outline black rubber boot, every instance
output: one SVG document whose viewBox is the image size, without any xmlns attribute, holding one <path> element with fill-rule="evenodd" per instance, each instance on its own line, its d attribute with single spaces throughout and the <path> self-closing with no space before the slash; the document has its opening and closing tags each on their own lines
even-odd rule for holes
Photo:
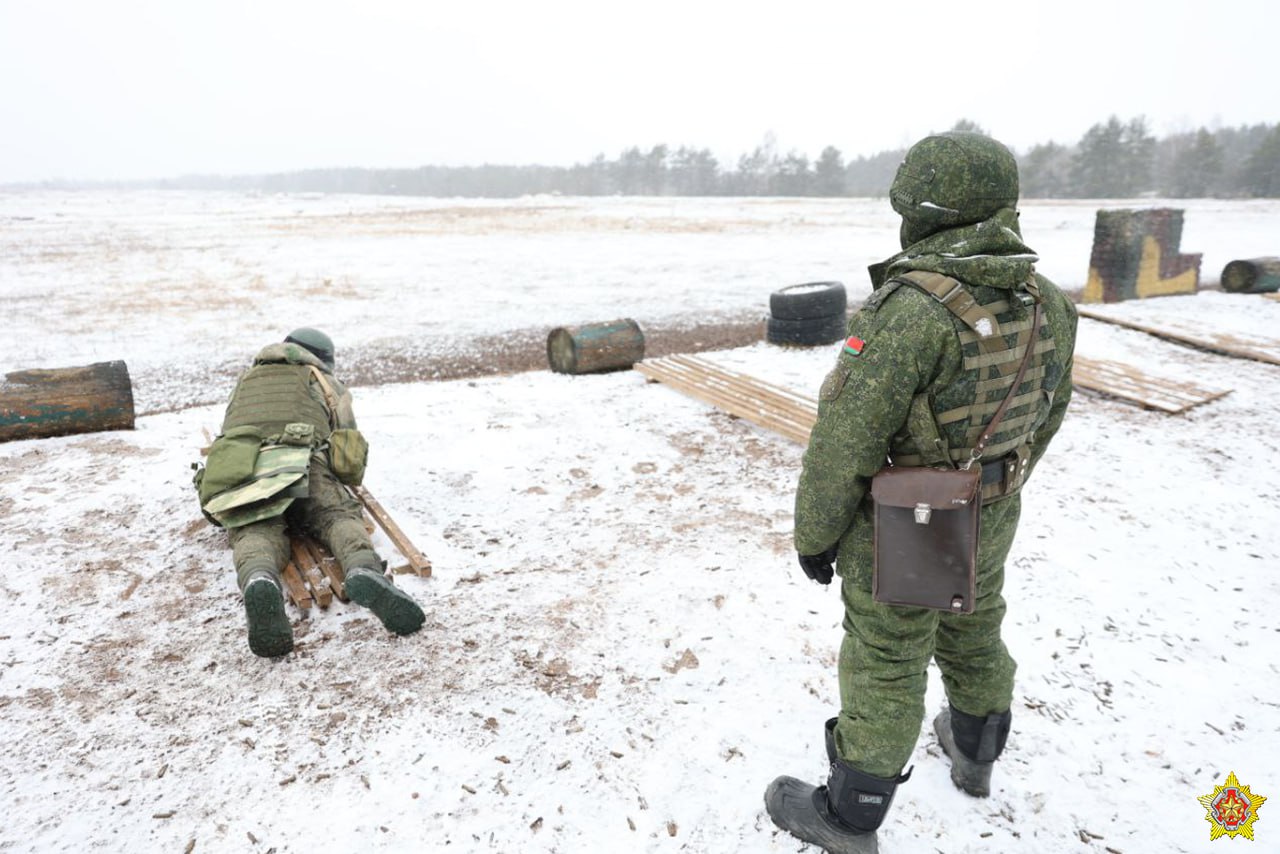
<svg viewBox="0 0 1280 854">
<path fill-rule="evenodd" d="M 279 657 L 293 650 L 293 639 L 291 625 L 285 612 L 283 598 L 279 582 L 274 573 L 264 570 L 256 570 L 249 574 L 243 592 L 243 597 L 248 627 L 248 642 L 252 652 L 261 657 Z"/>
<path fill-rule="evenodd" d="M 371 610 L 388 630 L 398 635 L 407 635 L 416 631 L 423 625 L 425 618 L 424 612 L 412 598 L 398 588 L 378 570 L 361 567 L 348 570 L 345 581 L 345 590 L 350 600 Z"/>
<path fill-rule="evenodd" d="M 816 845 L 833 854 L 878 854 L 878 844 L 875 832 L 887 813 L 897 786 L 909 778 L 910 773 L 891 779 L 873 777 L 836 758 L 832 763 L 827 786 L 815 787 L 790 776 L 781 776 L 771 783 L 765 793 L 766 810 L 775 824 L 805 842 Z"/>
<path fill-rule="evenodd" d="M 988 797 L 990 793 L 990 782 L 994 761 L 1003 751 L 1011 726 L 1011 710 L 980 717 L 971 715 L 949 706 L 934 719 L 934 731 L 943 750 L 951 760 L 951 779 L 957 787 L 973 797 Z"/>
<path fill-rule="evenodd" d="M 835 726 L 838 718 L 833 717 L 825 721 L 824 730 L 826 755 L 829 763 L 834 763 L 838 757 L 835 741 Z"/>
</svg>

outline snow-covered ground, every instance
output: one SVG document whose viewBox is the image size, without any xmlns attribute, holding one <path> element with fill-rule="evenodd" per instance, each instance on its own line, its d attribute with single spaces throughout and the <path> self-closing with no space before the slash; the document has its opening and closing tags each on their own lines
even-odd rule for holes
<svg viewBox="0 0 1280 854">
<path fill-rule="evenodd" d="M 301 324 L 333 329 L 338 345 L 350 354 L 410 352 L 417 358 L 444 358 L 467 349 L 476 336 L 547 330 L 562 325 L 632 316 L 643 325 L 763 317 L 772 290 L 802 281 L 844 281 L 855 303 L 870 290 L 865 268 L 896 250 L 898 221 L 885 199 L 812 199 L 531 198 L 506 201 L 164 192 L 0 193 L 0 297 L 4 300 L 7 333 L 0 342 L 0 365 L 8 370 L 126 358 L 143 413 L 218 399 L 218 390 L 207 388 L 211 366 L 221 384 L 233 377 L 247 352 Z M 1280 205 L 1274 201 L 1093 201 L 1027 202 L 1022 207 L 1026 239 L 1042 256 L 1040 271 L 1072 290 L 1086 283 L 1096 208 L 1171 205 L 1186 208 L 1182 251 L 1203 253 L 1203 278 L 1215 282 L 1228 260 L 1275 254 Z"/>
<path fill-rule="evenodd" d="M 249 655 L 225 536 L 202 521 L 189 486 L 190 464 L 222 413 L 213 405 L 141 418 L 135 431 L 0 444 L 0 604 L 0 851 L 599 851 L 796 852 L 802 847 L 763 814 L 763 787 L 778 773 L 823 777 L 822 720 L 834 713 L 841 610 L 837 593 L 805 581 L 790 550 L 791 505 L 801 448 L 631 373 L 572 378 L 540 372 L 507 377 L 356 389 L 357 413 L 374 446 L 367 484 L 436 565 L 433 578 L 397 577 L 429 612 L 423 632 L 394 639 L 366 611 L 339 604 L 296 620 L 297 653 L 275 662 Z M 1009 566 L 1007 640 L 1019 664 L 1012 737 L 986 802 L 956 792 L 927 724 L 880 840 L 883 852 L 1215 852 L 1199 797 L 1232 772 L 1263 796 L 1280 791 L 1280 550 L 1274 534 L 1280 515 L 1280 367 L 1225 358 L 1084 319 L 1078 352 L 1233 393 L 1178 417 L 1081 394 L 1025 497 L 1022 527 Z M 327 323 L 342 346 L 439 330 L 463 334 L 628 315 L 644 319 L 763 309 L 769 290 L 802 280 L 840 278 L 858 299 L 865 264 L 893 250 L 896 226 L 882 201 L 524 200 L 510 204 L 345 198 L 39 194 L 0 197 L 0 287 L 9 333 L 0 344 L 0 370 L 124 357 L 161 388 L 159 368 L 172 359 L 207 368 L 251 354 L 297 321 Z M 1184 251 L 1204 251 L 1206 278 L 1232 258 L 1274 254 L 1280 204 L 1189 202 Z M 1280 339 L 1280 301 L 1206 292 L 1107 308 L 1134 318 Z M 1043 271 L 1069 286 L 1084 283 L 1093 207 L 1057 203 L 1026 206 L 1027 241 L 1044 255 Z M 712 355 L 723 364 L 814 394 L 837 349 L 788 350 L 762 344 Z M 1267 802 L 1254 827 L 1260 852 L 1280 845 Z M 933 673 L 929 714 L 944 702 Z"/>
</svg>

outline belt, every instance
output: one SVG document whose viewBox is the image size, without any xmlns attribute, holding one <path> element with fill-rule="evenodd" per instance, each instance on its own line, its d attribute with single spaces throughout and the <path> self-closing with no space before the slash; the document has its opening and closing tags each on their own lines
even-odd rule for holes
<svg viewBox="0 0 1280 854">
<path fill-rule="evenodd" d="M 1006 467 L 1006 458 L 1003 457 L 996 460 L 982 463 L 981 485 L 988 485 L 1002 482 L 1004 480 Z"/>
</svg>

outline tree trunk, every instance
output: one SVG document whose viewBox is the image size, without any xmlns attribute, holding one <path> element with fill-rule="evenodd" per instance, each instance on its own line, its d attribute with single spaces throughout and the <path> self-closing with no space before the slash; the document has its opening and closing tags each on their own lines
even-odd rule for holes
<svg viewBox="0 0 1280 854">
<path fill-rule="evenodd" d="M 1264 257 L 1246 260 L 1233 260 L 1226 265 L 1221 276 L 1221 286 L 1226 291 L 1236 293 L 1263 293 L 1280 291 L 1280 257 Z"/>
<path fill-rule="evenodd" d="M 613 321 L 576 327 L 559 327 L 550 333 L 547 343 L 548 360 L 553 371 L 569 374 L 578 374 L 629 369 L 644 357 L 644 336 L 634 320 L 622 319 Z"/>
<path fill-rule="evenodd" d="M 79 367 L 52 369 L 33 369 L 8 373 L 0 384 L 0 442 L 108 430 L 133 429 L 135 416 L 131 383 L 125 361 L 110 361 Z"/>
</svg>

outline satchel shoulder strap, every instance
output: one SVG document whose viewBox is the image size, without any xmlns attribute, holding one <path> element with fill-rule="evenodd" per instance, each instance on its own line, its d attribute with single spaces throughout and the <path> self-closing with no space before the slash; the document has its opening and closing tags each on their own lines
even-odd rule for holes
<svg viewBox="0 0 1280 854">
<path fill-rule="evenodd" d="M 981 458 L 986 446 L 1009 407 L 1023 381 L 1035 349 L 1035 345 L 1038 337 L 1035 333 L 1040 328 L 1043 306 L 1041 302 L 1036 301 L 1033 316 L 1031 330 L 1020 366 L 1008 393 L 975 444 L 969 461 L 962 467 L 967 469 L 976 461 Z"/>
</svg>

